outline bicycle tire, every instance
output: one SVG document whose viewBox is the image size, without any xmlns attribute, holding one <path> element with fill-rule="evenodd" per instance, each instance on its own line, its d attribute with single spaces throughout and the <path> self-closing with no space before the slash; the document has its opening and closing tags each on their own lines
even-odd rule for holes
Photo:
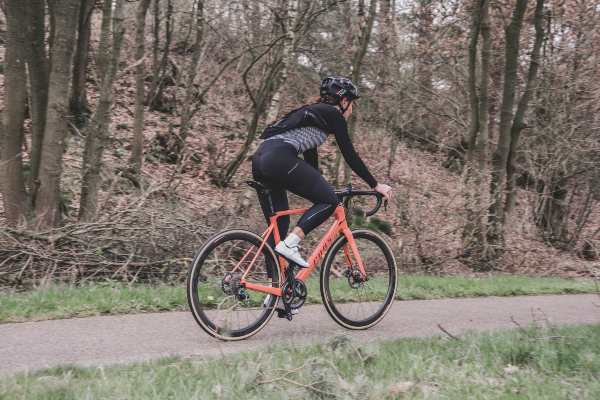
<svg viewBox="0 0 600 400">
<path fill-rule="evenodd" d="M 246 230 L 234 229 L 220 232 L 209 239 L 194 258 L 189 269 L 186 284 L 187 297 L 190 310 L 199 326 L 210 335 L 221 340 L 231 341 L 245 339 L 259 332 L 269 321 L 275 312 L 278 297 L 260 292 L 252 291 L 246 291 L 249 299 L 243 300 L 238 297 L 241 285 L 235 283 L 243 273 L 243 271 L 229 275 L 233 277 L 225 283 L 227 273 L 239 262 L 241 254 L 250 249 L 258 250 L 262 241 L 261 237 L 254 233 Z M 260 278 L 265 279 L 260 283 L 279 288 L 279 266 L 274 253 L 270 246 L 266 243 L 246 279 L 250 281 Z M 239 312 L 247 317 L 253 309 L 258 310 L 256 318 L 251 321 L 247 318 L 248 324 L 235 327 L 221 324 L 217 320 L 217 315 L 220 311 L 233 313 Z M 226 310 L 223 305 L 226 301 L 234 303 Z M 256 252 L 243 261 L 248 263 Z M 216 296 L 222 296 L 224 300 L 216 300 Z M 231 251 L 224 245 L 232 245 Z M 230 320 L 226 317 L 225 324 Z M 231 260 L 222 257 L 229 256 Z M 235 242 L 239 243 L 236 248 Z"/>
<path fill-rule="evenodd" d="M 364 264 L 369 280 L 362 283 L 353 283 L 357 287 L 352 287 L 349 276 L 340 277 L 338 269 L 332 273 L 332 268 L 340 268 L 340 263 L 346 266 L 345 274 L 351 269 L 343 252 L 343 246 L 347 244 L 347 238 L 342 235 L 333 244 L 325 257 L 320 277 L 320 287 L 323 303 L 328 313 L 336 323 L 348 329 L 359 330 L 367 329 L 379 323 L 390 309 L 395 296 L 397 284 L 397 266 L 391 249 L 384 239 L 374 232 L 368 230 L 361 229 L 351 231 Z M 353 317 L 349 309 L 360 308 L 360 304 L 375 306 L 375 310 L 359 317 Z M 365 252 L 365 247 L 367 243 L 372 246 Z M 334 289 L 340 291 L 340 295 L 333 293 Z M 364 288 L 364 293 L 359 290 Z M 380 296 L 382 300 L 377 300 Z"/>
</svg>

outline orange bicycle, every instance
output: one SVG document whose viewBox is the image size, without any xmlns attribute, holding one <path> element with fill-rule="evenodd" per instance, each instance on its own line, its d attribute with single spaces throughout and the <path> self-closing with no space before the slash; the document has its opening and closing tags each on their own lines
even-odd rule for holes
<svg viewBox="0 0 600 400">
<path fill-rule="evenodd" d="M 329 315 L 340 325 L 349 329 L 367 329 L 381 321 L 391 306 L 395 295 L 397 267 L 391 248 L 381 236 L 374 232 L 366 229 L 351 230 L 348 225 L 345 212 L 351 198 L 357 196 L 374 196 L 377 202 L 373 209 L 365 213 L 366 217 L 375 214 L 383 203 L 381 194 L 374 191 L 354 191 L 350 186 L 344 190 L 335 192 L 341 200 L 334 213 L 334 222 L 312 253 L 308 260 L 308 267 L 301 268 L 275 253 L 266 240 L 272 235 L 277 244 L 281 239 L 276 220 L 285 215 L 303 214 L 307 209 L 294 209 L 271 213 L 269 226 L 261 236 L 247 230 L 233 229 L 219 232 L 207 241 L 191 263 L 187 279 L 187 296 L 189 305 L 195 319 L 202 329 L 212 336 L 224 340 L 241 340 L 255 334 L 265 326 L 276 312 L 283 318 L 292 319 L 292 311 L 301 307 L 306 301 L 309 288 L 316 285 L 315 280 L 308 279 L 324 255 L 319 282 L 322 301 Z M 269 189 L 258 182 L 248 181 L 249 185 L 254 188 L 259 196 L 265 196 L 273 211 Z M 281 297 L 281 308 L 276 306 Z"/>
</svg>

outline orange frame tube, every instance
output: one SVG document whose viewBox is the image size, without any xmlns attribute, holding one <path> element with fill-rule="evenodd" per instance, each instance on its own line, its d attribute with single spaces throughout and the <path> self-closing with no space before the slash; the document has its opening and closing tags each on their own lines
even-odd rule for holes
<svg viewBox="0 0 600 400">
<path fill-rule="evenodd" d="M 320 260 L 338 237 L 342 234 L 345 236 L 348 242 L 343 248 L 348 264 L 352 266 L 352 255 L 360 271 L 366 278 L 366 271 L 351 232 L 348 226 L 343 206 L 338 204 L 334 212 L 335 221 L 329 230 L 328 230 L 312 253 L 308 260 L 308 267 L 300 269 L 295 278 L 304 281 L 311 275 Z M 277 219 L 284 216 L 302 214 L 308 209 L 294 209 L 277 212 L 271 216 L 269 226 L 262 235 L 263 240 L 256 254 L 248 267 L 242 277 L 241 282 L 247 289 L 270 294 L 281 296 L 281 289 L 249 282 L 245 279 L 265 244 L 270 234 L 273 232 L 275 244 L 282 240 L 277 225 Z M 280 268 L 280 285 L 282 282 L 282 277 L 287 267 L 287 260 L 281 256 L 278 256 Z M 251 251 L 250 249 L 235 268 L 234 271 L 238 269 Z"/>
</svg>

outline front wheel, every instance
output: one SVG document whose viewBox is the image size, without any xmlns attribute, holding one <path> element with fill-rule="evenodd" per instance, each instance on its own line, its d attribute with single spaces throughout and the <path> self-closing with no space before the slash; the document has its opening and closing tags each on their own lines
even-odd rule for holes
<svg viewBox="0 0 600 400">
<path fill-rule="evenodd" d="M 345 235 L 338 238 L 326 255 L 321 272 L 320 285 L 322 299 L 328 313 L 338 324 L 349 329 L 366 329 L 375 325 L 383 318 L 390 308 L 395 295 L 397 282 L 396 280 L 397 268 L 390 246 L 376 233 L 366 230 L 353 230 L 352 234 L 355 241 L 367 275 L 365 279 L 360 272 Z"/>
</svg>

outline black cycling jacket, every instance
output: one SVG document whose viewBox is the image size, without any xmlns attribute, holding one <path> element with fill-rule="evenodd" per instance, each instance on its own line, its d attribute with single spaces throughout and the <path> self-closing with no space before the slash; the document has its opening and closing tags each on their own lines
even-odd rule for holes
<svg viewBox="0 0 600 400">
<path fill-rule="evenodd" d="M 377 182 L 363 162 L 355 150 L 349 137 L 347 124 L 345 119 L 339 109 L 332 105 L 324 103 L 317 103 L 303 106 L 290 112 L 280 119 L 266 128 L 261 135 L 261 139 L 265 139 L 292 129 L 308 126 L 314 126 L 329 134 L 333 134 L 344 159 L 353 171 L 367 183 L 372 188 L 377 187 Z M 317 148 L 306 150 L 303 154 L 304 159 L 314 167 L 318 169 L 318 157 Z"/>
</svg>

